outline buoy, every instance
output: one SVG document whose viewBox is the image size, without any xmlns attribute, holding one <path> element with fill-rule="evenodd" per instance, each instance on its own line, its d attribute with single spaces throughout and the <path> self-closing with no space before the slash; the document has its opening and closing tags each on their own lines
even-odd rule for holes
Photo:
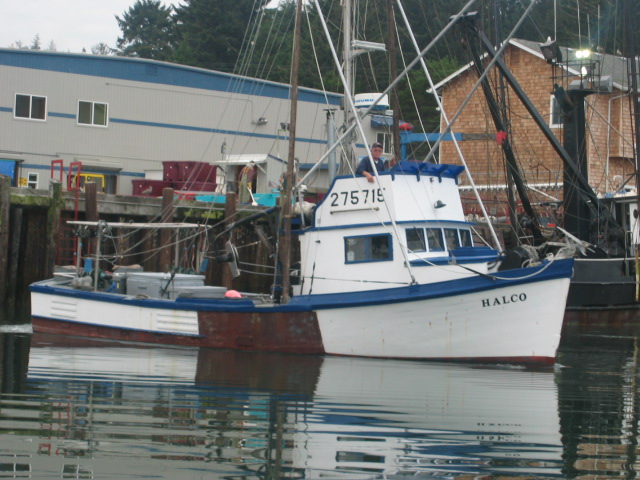
<svg viewBox="0 0 640 480">
<path fill-rule="evenodd" d="M 227 298 L 241 298 L 241 294 L 238 291 L 234 290 L 227 290 L 224 296 Z"/>
</svg>

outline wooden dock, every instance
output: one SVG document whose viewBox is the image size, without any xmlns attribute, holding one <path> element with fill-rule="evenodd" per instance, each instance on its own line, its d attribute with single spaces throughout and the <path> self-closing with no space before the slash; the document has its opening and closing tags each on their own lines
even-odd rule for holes
<svg viewBox="0 0 640 480">
<path fill-rule="evenodd" d="M 95 184 L 87 183 L 84 190 L 65 191 L 59 182 L 52 182 L 49 191 L 10 187 L 10 177 L 0 175 L 0 313 L 10 319 L 17 307 L 28 308 L 29 302 L 28 287 L 32 282 L 52 277 L 56 265 L 75 264 L 74 231 L 65 225 L 68 220 L 104 220 L 108 222 L 184 222 L 213 225 L 221 228 L 228 222 L 261 211 L 262 207 L 243 206 L 236 211 L 235 194 L 228 194 L 227 203 L 214 205 L 210 203 L 182 199 L 171 189 L 165 189 L 162 197 L 127 196 L 96 193 Z M 131 255 L 121 265 L 140 264 L 146 271 L 167 271 L 174 256 L 171 243 L 161 231 L 156 235 L 139 241 L 140 256 Z M 206 273 L 208 281 L 236 288 L 255 286 L 247 279 L 232 281 L 224 264 L 211 262 Z M 255 244 L 249 262 L 257 262 L 269 256 L 250 227 L 238 234 L 242 242 Z M 144 258 L 144 252 L 158 250 L 159 254 Z M 210 256 L 215 258 L 216 252 L 212 251 Z"/>
</svg>

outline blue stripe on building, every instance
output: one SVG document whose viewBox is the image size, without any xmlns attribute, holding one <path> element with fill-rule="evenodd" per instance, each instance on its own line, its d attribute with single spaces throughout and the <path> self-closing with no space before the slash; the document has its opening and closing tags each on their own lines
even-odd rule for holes
<svg viewBox="0 0 640 480">
<path fill-rule="evenodd" d="M 113 56 L 102 56 L 53 52 L 45 52 L 11 49 L 0 49 L 0 64 L 15 67 L 108 78 L 207 90 L 235 94 L 252 95 L 272 98 L 287 99 L 290 95 L 290 89 L 288 85 L 197 68 L 149 60 Z M 336 105 L 340 104 L 341 95 L 329 94 L 313 89 L 300 88 L 298 100 L 307 102 Z"/>
</svg>

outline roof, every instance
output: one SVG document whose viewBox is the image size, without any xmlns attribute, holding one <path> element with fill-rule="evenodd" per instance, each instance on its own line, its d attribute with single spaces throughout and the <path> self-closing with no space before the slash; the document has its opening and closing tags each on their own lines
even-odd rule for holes
<svg viewBox="0 0 640 480">
<path fill-rule="evenodd" d="M 600 67 L 600 75 L 604 76 L 610 75 L 612 79 L 614 88 L 625 91 L 628 87 L 627 64 L 625 57 L 601 53 L 593 52 L 591 58 L 599 63 Z M 511 39 L 508 43 L 512 46 L 523 50 L 532 55 L 544 60 L 540 47 L 540 43 L 532 41 L 520 39 Z M 565 62 L 569 58 L 575 58 L 576 49 L 565 47 L 559 47 L 565 61 L 562 65 L 568 72 L 575 75 L 579 75 L 579 71 L 576 69 L 577 65 Z M 437 91 L 472 67 L 474 63 L 469 63 L 456 71 L 434 86 Z"/>
<path fill-rule="evenodd" d="M 266 163 L 270 159 L 271 159 L 277 162 L 284 163 L 284 161 L 277 157 L 270 154 L 232 154 L 226 155 L 223 159 L 212 162 L 214 165 L 223 166 L 230 166 L 245 165 L 251 162 L 258 164 Z"/>
<path fill-rule="evenodd" d="M 241 94 L 286 99 L 290 98 L 290 86 L 286 84 L 200 68 L 141 58 L 29 50 L 5 48 L 0 48 L 0 65 L 13 67 L 124 80 L 224 92 L 230 94 Z M 315 89 L 300 87 L 299 100 L 315 103 L 328 103 L 339 106 L 343 94 L 327 93 Z"/>
</svg>

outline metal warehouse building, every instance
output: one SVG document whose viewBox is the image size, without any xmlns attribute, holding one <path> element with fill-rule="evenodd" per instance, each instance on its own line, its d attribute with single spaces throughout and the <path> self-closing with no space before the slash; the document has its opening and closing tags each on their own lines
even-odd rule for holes
<svg viewBox="0 0 640 480">
<path fill-rule="evenodd" d="M 131 195 L 133 179 L 162 179 L 164 162 L 203 162 L 219 166 L 217 183 L 224 176 L 235 179 L 240 168 L 250 160 L 258 161 L 258 183 L 265 192 L 286 168 L 285 163 L 288 154 L 289 86 L 230 74 L 142 59 L 9 49 L 0 49 L 0 130 L 0 173 L 12 177 L 14 186 L 47 189 L 50 178 L 58 176 L 51 163 L 66 170 L 72 165 L 80 165 L 82 173 L 97 176 L 104 180 L 104 192 Z M 301 88 L 299 96 L 296 154 L 303 172 L 327 150 L 327 109 L 334 109 L 339 116 L 341 95 Z M 327 185 L 326 170 L 320 170 L 315 185 Z"/>
</svg>

